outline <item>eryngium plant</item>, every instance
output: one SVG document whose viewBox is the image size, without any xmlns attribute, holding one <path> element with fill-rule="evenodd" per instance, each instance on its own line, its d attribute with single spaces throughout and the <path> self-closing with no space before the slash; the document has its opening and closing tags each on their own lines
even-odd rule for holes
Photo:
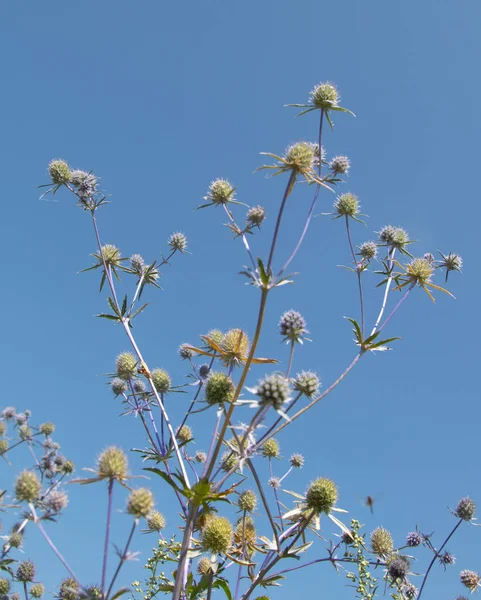
<svg viewBox="0 0 481 600">
<path fill-rule="evenodd" d="M 223 332 L 217 329 L 200 336 L 200 344 L 181 344 L 178 354 L 188 368 L 189 386 L 174 383 L 166 371 L 151 364 L 141 351 L 131 327 L 148 306 L 139 302 L 146 288 L 159 288 L 160 268 L 176 255 L 187 253 L 187 237 L 178 231 L 168 239 L 169 254 L 160 261 L 147 262 L 139 253 L 127 259 L 115 245 L 102 243 L 97 220 L 98 211 L 107 202 L 94 172 L 72 169 L 65 160 L 53 160 L 49 166 L 50 180 L 45 195 L 67 189 L 90 218 L 97 244 L 90 269 L 100 273 L 100 291 L 107 289 L 108 311 L 97 315 L 122 326 L 129 349 L 120 349 L 111 379 L 111 391 L 125 405 L 123 414 L 139 416 L 149 446 L 141 454 L 153 465 L 145 469 L 169 486 L 180 510 L 181 522 L 172 525 L 172 538 L 161 537 L 146 565 L 151 575 L 144 584 L 133 582 L 134 591 L 147 600 L 163 592 L 175 600 L 211 597 L 212 590 L 221 589 L 229 599 L 268 598 L 263 591 L 279 584 L 289 572 L 323 561 L 345 571 L 359 598 L 374 598 L 381 578 L 395 599 L 420 597 L 436 560 L 445 568 L 456 561 L 444 547 L 461 523 L 473 523 L 475 504 L 465 497 L 452 512 L 458 521 L 444 543 L 436 549 L 429 534 L 410 532 L 406 543 L 396 547 L 389 531 L 378 527 L 366 541 L 358 520 L 346 524 L 336 516 L 345 511 L 337 506 L 339 494 L 334 473 L 320 473 L 299 492 L 284 489 L 291 470 L 304 467 L 304 458 L 299 452 L 290 457 L 284 470 L 281 448 L 283 431 L 334 390 L 362 358 L 387 350 L 397 338 L 387 332 L 388 325 L 417 287 L 434 302 L 433 292 L 451 293 L 434 282 L 439 268 L 447 274 L 461 270 L 462 258 L 450 252 L 437 261 L 431 253 L 416 257 L 409 234 L 401 227 L 386 224 L 373 238 L 354 243 L 354 226 L 364 218 L 359 197 L 351 191 L 335 192 L 352 166 L 348 156 L 328 157 L 323 145 L 325 120 L 332 130 L 334 113 L 354 114 L 340 105 L 340 95 L 334 83 L 323 82 L 313 88 L 306 104 L 290 105 L 317 116 L 317 139 L 290 144 L 282 154 L 263 153 L 273 161 L 258 168 L 286 178 L 286 185 L 274 219 L 274 230 L 266 257 L 257 257 L 247 237 L 260 233 L 267 214 L 262 206 L 249 207 L 239 200 L 239 192 L 232 182 L 220 176 L 207 185 L 202 208 L 221 209 L 235 238 L 241 238 L 249 262 L 241 272 L 257 296 L 257 313 L 249 332 L 238 328 Z M 359 316 L 349 318 L 355 337 L 355 353 L 349 365 L 322 392 L 319 377 L 309 369 L 291 375 L 293 355 L 308 333 L 305 317 L 289 306 L 279 320 L 280 337 L 290 345 L 287 369 L 276 368 L 278 357 L 264 358 L 257 356 L 267 303 L 280 286 L 295 283 L 285 272 L 296 256 L 310 226 L 321 190 L 327 195 L 334 193 L 330 215 L 344 227 L 350 264 L 346 268 L 354 274 Z M 301 181 L 312 187 L 312 199 L 299 240 L 281 261 L 281 235 L 284 210 Z M 103 453 L 93 477 L 81 482 L 108 481 L 109 508 L 114 484 L 127 485 L 127 468 L 118 449 L 111 447 Z M 147 531 L 157 533 L 167 525 L 162 516 L 152 511 L 153 501 L 150 492 L 142 488 L 133 492 L 126 509 L 136 519 L 147 517 Z M 191 424 L 200 410 L 212 411 L 211 441 L 207 452 L 197 447 Z M 405 547 L 424 547 L 433 555 L 418 588 L 413 581 L 412 557 L 404 552 Z M 181 391 L 191 394 L 189 406 L 179 424 L 170 422 L 166 396 Z M 308 558 L 322 519 L 324 536 L 330 522 L 339 541 L 331 541 L 326 557 Z M 363 290 L 367 284 L 380 288 L 379 308 L 374 323 L 367 323 Z M 33 476 L 22 474 L 26 481 L 17 485 L 21 498 L 28 503 L 41 492 Z M 480 584 L 476 572 L 463 570 L 460 582 L 472 591 Z M 121 298 L 117 285 L 122 275 L 132 278 L 132 291 Z M 98 597 L 108 599 L 114 591 L 107 585 L 105 560 Z M 76 599 L 86 589 L 73 577 L 68 589 Z M 270 478 L 265 483 L 257 471 L 260 460 L 268 463 Z M 286 558 L 304 559 L 299 565 L 283 567 Z M 247 214 L 236 216 L 241 206 L 247 207 Z M 19 435 L 26 440 L 30 434 L 26 429 Z M 290 507 L 285 492 L 295 499 Z M 175 538 L 180 524 L 181 539 Z M 370 570 L 378 568 L 376 579 Z M 55 498 L 55 507 L 63 502 Z"/>
</svg>

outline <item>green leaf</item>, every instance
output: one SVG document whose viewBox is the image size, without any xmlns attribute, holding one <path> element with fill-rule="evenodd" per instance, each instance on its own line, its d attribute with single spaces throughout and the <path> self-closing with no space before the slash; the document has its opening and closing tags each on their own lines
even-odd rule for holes
<svg viewBox="0 0 481 600">
<path fill-rule="evenodd" d="M 99 318 L 104 318 L 115 321 L 119 322 L 120 321 L 119 317 L 112 315 L 103 313 L 101 314 L 95 315 Z"/>
<path fill-rule="evenodd" d="M 179 493 L 185 496 L 186 495 L 184 490 L 178 486 L 177 485 L 173 480 L 171 476 L 159 469 L 150 467 L 151 468 L 145 468 L 144 470 L 155 473 L 156 474 L 160 476 L 165 481 L 175 490 Z"/>
<path fill-rule="evenodd" d="M 264 267 L 263 262 L 259 257 L 257 260 L 259 268 L 261 281 L 265 288 L 267 286 L 269 282 L 269 278 L 266 272 Z"/>
<path fill-rule="evenodd" d="M 219 588 L 223 590 L 228 600 L 233 600 L 232 594 L 230 590 L 229 585 L 227 581 L 223 579 L 217 579 L 213 584 L 213 588 L 219 589 Z"/>
<path fill-rule="evenodd" d="M 130 588 L 121 588 L 110 597 L 110 600 L 115 600 L 124 594 L 129 592 L 131 591 Z"/>
<path fill-rule="evenodd" d="M 353 319 L 348 317 L 344 317 L 355 327 L 354 332 L 358 341 L 359 345 L 363 343 L 362 339 L 362 335 L 360 327 L 356 320 Z"/>
<path fill-rule="evenodd" d="M 127 295 L 125 295 L 122 305 L 121 311 L 121 315 L 124 316 L 126 312 L 127 306 Z"/>
<path fill-rule="evenodd" d="M 137 310 L 133 315 L 131 315 L 130 319 L 132 319 L 143 311 L 149 304 L 148 302 L 147 302 L 138 309 Z"/>
</svg>

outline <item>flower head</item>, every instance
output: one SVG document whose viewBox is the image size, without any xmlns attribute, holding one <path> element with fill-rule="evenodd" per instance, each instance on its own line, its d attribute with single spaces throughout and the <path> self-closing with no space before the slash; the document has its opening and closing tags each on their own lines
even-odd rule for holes
<svg viewBox="0 0 481 600">
<path fill-rule="evenodd" d="M 261 450 L 261 454 L 265 457 L 270 459 L 275 458 L 280 458 L 280 450 L 279 443 L 274 438 L 270 438 L 262 445 Z"/>
<path fill-rule="evenodd" d="M 16 414 L 16 409 L 13 407 L 6 407 L 2 412 L 2 417 L 6 420 L 12 419 Z"/>
<path fill-rule="evenodd" d="M 306 327 L 306 322 L 303 316 L 298 312 L 294 310 L 289 310 L 282 315 L 279 324 L 279 330 L 285 341 L 295 343 L 301 343 L 305 334 L 308 333 Z"/>
<path fill-rule="evenodd" d="M 334 506 L 337 500 L 338 494 L 336 486 L 334 482 L 326 478 L 318 478 L 310 484 L 306 492 L 306 507 L 318 513 L 324 513 L 328 514 Z"/>
<path fill-rule="evenodd" d="M 161 369 L 154 369 L 151 374 L 153 383 L 156 390 L 160 393 L 167 393 L 171 386 L 171 381 L 170 377 L 166 371 Z"/>
<path fill-rule="evenodd" d="M 462 258 L 460 255 L 452 253 L 445 255 L 440 252 L 442 260 L 438 266 L 438 268 L 446 268 L 446 275 L 445 280 L 447 281 L 450 272 L 455 271 L 461 272 L 462 265 L 463 263 Z"/>
<path fill-rule="evenodd" d="M 272 476 L 268 481 L 268 485 L 275 490 L 279 489 L 281 486 L 281 481 L 279 477 Z"/>
<path fill-rule="evenodd" d="M 456 516 L 466 521 L 470 521 L 473 520 L 475 514 L 476 506 L 475 502 L 469 497 L 465 497 L 460 500 L 457 505 L 455 512 Z"/>
<path fill-rule="evenodd" d="M 36 571 L 35 566 L 33 562 L 29 560 L 26 560 L 21 562 L 17 568 L 16 577 L 19 581 L 24 583 L 33 581 L 35 577 L 35 573 Z"/>
<path fill-rule="evenodd" d="M 210 571 L 211 573 L 212 568 L 210 559 L 206 557 L 201 557 L 197 565 L 197 573 L 201 575 L 207 575 Z"/>
<path fill-rule="evenodd" d="M 1 596 L 6 595 L 9 593 L 10 589 L 10 582 L 8 579 L 4 578 L 0 578 L 0 594 Z"/>
<path fill-rule="evenodd" d="M 291 455 L 290 459 L 290 463 L 292 467 L 297 468 L 302 468 L 304 464 L 304 459 L 303 455 L 298 453 L 295 453 Z"/>
<path fill-rule="evenodd" d="M 391 534 L 388 530 L 381 527 L 378 527 L 372 532 L 370 537 L 372 550 L 374 553 L 381 557 L 389 555 L 393 550 L 394 546 L 393 541 Z"/>
<path fill-rule="evenodd" d="M 257 497 L 256 493 L 252 490 L 244 490 L 239 496 L 238 501 L 238 505 L 241 510 L 251 513 L 254 511 L 257 505 Z"/>
<path fill-rule="evenodd" d="M 399 580 L 404 581 L 409 573 L 410 565 L 410 561 L 408 557 L 403 555 L 397 555 L 389 562 L 387 571 L 389 575 L 393 581 Z"/>
<path fill-rule="evenodd" d="M 235 388 L 234 382 L 232 380 L 228 375 L 222 372 L 217 373 L 213 372 L 208 378 L 205 385 L 205 398 L 207 403 L 211 405 L 218 404 L 222 404 L 225 402 L 231 402 L 234 396 Z"/>
<path fill-rule="evenodd" d="M 260 398 L 260 403 L 263 405 L 272 405 L 277 410 L 282 408 L 284 404 L 290 400 L 290 395 L 289 380 L 280 374 L 274 374 L 267 377 L 260 382 L 256 389 L 256 393 Z"/>
<path fill-rule="evenodd" d="M 187 344 L 183 344 L 178 348 L 178 353 L 179 355 L 182 360 L 191 359 L 194 355 L 194 351 L 190 349 L 189 345 Z"/>
<path fill-rule="evenodd" d="M 335 156 L 329 163 L 329 167 L 334 175 L 344 174 L 348 173 L 351 165 L 348 156 Z"/>
<path fill-rule="evenodd" d="M 253 207 L 248 210 L 246 217 L 246 223 L 248 227 L 259 227 L 264 221 L 266 217 L 265 213 L 265 209 L 261 206 L 256 206 L 258 207 Z"/>
<path fill-rule="evenodd" d="M 119 354 L 116 360 L 116 368 L 119 379 L 126 380 L 132 379 L 135 376 L 138 362 L 134 355 L 129 352 L 124 352 Z"/>
<path fill-rule="evenodd" d="M 415 585 L 411 583 L 407 583 L 404 588 L 404 594 L 406 598 L 406 600 L 414 600 L 416 597 L 418 593 L 418 589 Z"/>
<path fill-rule="evenodd" d="M 63 580 L 60 589 L 59 596 L 60 600 L 78 600 L 78 593 L 80 589 L 78 582 L 74 579 L 69 577 Z"/>
<path fill-rule="evenodd" d="M 415 532 L 410 532 L 407 536 L 406 541 L 406 545 L 409 547 L 416 547 L 422 544 L 423 542 L 423 537 L 421 533 L 417 531 L 413 531 Z"/>
<path fill-rule="evenodd" d="M 198 463 L 202 464 L 206 462 L 207 458 L 207 453 L 201 450 L 197 450 L 194 457 L 194 460 Z"/>
<path fill-rule="evenodd" d="M 476 590 L 480 585 L 481 580 L 481 576 L 476 572 L 466 569 L 461 571 L 460 576 L 461 583 L 465 586 L 472 592 Z"/>
<path fill-rule="evenodd" d="M 46 503 L 49 509 L 56 513 L 59 513 L 68 506 L 68 497 L 66 493 L 58 490 L 54 490 L 49 493 L 47 498 Z"/>
<path fill-rule="evenodd" d="M 211 204 L 219 206 L 220 205 L 224 205 L 228 203 L 233 201 L 235 197 L 235 189 L 228 180 L 219 178 L 213 181 L 210 185 L 207 194 L 204 198 L 206 200 Z"/>
<path fill-rule="evenodd" d="M 55 185 L 64 185 L 70 182 L 71 177 L 71 173 L 70 168 L 67 163 L 63 160 L 59 159 L 55 159 L 50 162 L 48 169 L 49 174 L 52 181 Z"/>
<path fill-rule="evenodd" d="M 368 261 L 376 258 L 377 254 L 377 244 L 372 241 L 368 241 L 363 243 L 359 247 L 359 255 L 364 259 Z"/>
<path fill-rule="evenodd" d="M 97 462 L 97 473 L 99 478 L 102 479 L 116 480 L 121 482 L 127 478 L 128 468 L 128 463 L 126 454 L 121 449 L 114 446 L 111 446 L 101 453 Z"/>
<path fill-rule="evenodd" d="M 74 187 L 80 198 L 84 200 L 92 197 L 98 192 L 98 178 L 91 173 L 80 170 L 73 170 L 71 173 L 70 182 Z"/>
<path fill-rule="evenodd" d="M 320 185 L 326 186 L 319 178 L 316 169 L 319 163 L 321 151 L 318 144 L 304 141 L 291 144 L 285 151 L 282 157 L 272 153 L 261 153 L 278 161 L 273 165 L 263 165 L 259 169 L 275 169 L 274 175 L 285 173 L 290 173 L 294 177 L 302 176 L 307 182 L 314 182 Z"/>
<path fill-rule="evenodd" d="M 358 197 L 352 193 L 348 192 L 339 196 L 334 203 L 333 207 L 337 218 L 342 217 L 349 217 L 354 218 L 360 213 L 360 209 Z"/>
<path fill-rule="evenodd" d="M 192 440 L 193 439 L 193 435 L 192 430 L 189 426 L 185 425 L 184 425 L 177 431 L 176 435 L 177 439 L 181 442 L 187 442 Z"/>
<path fill-rule="evenodd" d="M 125 380 L 118 377 L 115 377 L 111 382 L 111 388 L 114 395 L 117 396 L 122 394 L 126 392 L 128 388 L 128 386 Z"/>
<path fill-rule="evenodd" d="M 140 488 L 133 491 L 128 498 L 127 507 L 127 512 L 136 518 L 147 517 L 151 513 L 154 503 L 152 492 L 145 488 Z"/>
<path fill-rule="evenodd" d="M 45 422 L 39 426 L 39 432 L 46 436 L 50 436 L 54 431 L 55 430 L 55 426 L 53 423 L 49 422 Z"/>
<path fill-rule="evenodd" d="M 178 251 L 184 254 L 187 250 L 187 237 L 183 233 L 177 232 L 171 235 L 168 242 L 169 246 L 175 251 Z"/>
<path fill-rule="evenodd" d="M 309 103 L 316 108 L 321 109 L 328 110 L 338 106 L 340 99 L 339 93 L 335 85 L 330 82 L 322 82 L 314 87 L 310 94 Z"/>
<path fill-rule="evenodd" d="M 133 254 L 130 258 L 130 264 L 133 271 L 140 277 L 143 273 L 145 265 L 145 262 L 143 258 L 140 254 Z"/>
<path fill-rule="evenodd" d="M 237 366 L 244 363 L 247 359 L 250 346 L 249 339 L 246 333 L 240 329 L 230 329 L 223 337 L 220 347 L 222 351 L 221 359 L 225 366 Z"/>
<path fill-rule="evenodd" d="M 227 552 L 232 542 L 233 532 L 232 525 L 225 517 L 211 516 L 207 521 L 202 530 L 202 545 L 205 550 L 215 554 Z"/>
<path fill-rule="evenodd" d="M 454 565 L 456 561 L 456 559 L 454 555 L 453 555 L 449 552 L 445 551 L 438 557 L 439 559 L 440 564 L 444 566 L 444 567 Z"/>
<path fill-rule="evenodd" d="M 166 522 L 164 516 L 158 511 L 152 511 L 147 518 L 147 523 L 149 530 L 158 532 L 166 527 Z"/>
<path fill-rule="evenodd" d="M 295 378 L 292 383 L 294 390 L 299 392 L 304 395 L 308 398 L 314 397 L 318 392 L 321 385 L 319 378 L 316 374 L 310 371 L 302 371 L 301 373 L 297 374 Z"/>
<path fill-rule="evenodd" d="M 39 496 L 41 489 L 41 484 L 35 472 L 27 470 L 24 470 L 17 478 L 15 485 L 15 495 L 18 501 L 22 502 L 23 501 L 30 503 L 35 501 Z"/>
</svg>

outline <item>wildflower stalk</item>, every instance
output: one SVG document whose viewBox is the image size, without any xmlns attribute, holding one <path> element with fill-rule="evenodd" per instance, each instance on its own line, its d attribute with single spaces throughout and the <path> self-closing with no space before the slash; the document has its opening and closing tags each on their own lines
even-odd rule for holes
<svg viewBox="0 0 481 600">
<path fill-rule="evenodd" d="M 257 472 L 250 459 L 247 459 L 246 463 L 250 470 L 254 478 L 257 487 L 268 518 L 273 532 L 274 536 L 276 542 L 277 550 L 280 551 L 280 542 L 279 537 L 272 514 L 271 512 L 260 481 Z"/>
<path fill-rule="evenodd" d="M 292 340 L 290 351 L 288 364 L 286 372 L 286 378 L 289 378 L 290 373 L 292 366 L 293 359 L 295 346 L 295 344 Z"/>
<path fill-rule="evenodd" d="M 434 564 L 440 553 L 444 548 L 450 539 L 452 537 L 463 521 L 461 517 L 455 526 L 447 537 L 442 545 L 437 552 L 435 552 L 433 557 L 423 578 L 423 580 L 418 593 L 417 600 L 420 600 L 424 588 L 428 577 L 431 570 Z"/>
<path fill-rule="evenodd" d="M 413 282 L 391 312 L 390 314 L 384 322 L 379 329 L 379 332 L 384 328 L 394 315 L 405 300 L 408 296 L 417 283 Z"/>
<path fill-rule="evenodd" d="M 27 587 L 27 583 L 25 582 L 23 582 L 24 593 L 25 595 L 25 600 L 29 600 L 29 596 Z"/>
<path fill-rule="evenodd" d="M 387 304 L 387 300 L 389 292 L 393 279 L 392 275 L 393 271 L 393 264 L 395 252 L 396 248 L 392 248 L 392 249 L 388 254 L 388 262 L 389 274 L 385 289 L 382 305 L 374 326 L 372 330 L 370 335 L 373 335 L 376 331 L 380 323 L 385 310 Z"/>
<path fill-rule="evenodd" d="M 356 270 L 359 292 L 360 301 L 361 321 L 361 330 L 362 336 L 364 339 L 364 304 L 363 291 L 361 277 L 362 272 L 359 267 L 360 266 L 356 258 L 351 236 L 349 221 L 349 218 L 346 214 L 345 218 L 347 235 L 349 244 L 353 259 Z"/>
<path fill-rule="evenodd" d="M 125 548 L 123 552 L 116 570 L 113 577 L 104 600 L 108 600 L 109 597 L 118 575 L 124 563 L 127 559 L 128 555 L 128 551 L 136 528 L 138 524 L 138 520 L 139 519 L 135 518 L 130 532 L 127 540 Z"/>
<path fill-rule="evenodd" d="M 254 259 L 247 240 L 246 236 L 243 232 L 241 235 L 244 245 L 249 256 L 254 269 L 254 271 L 257 267 L 256 263 Z M 231 212 L 227 206 L 226 204 L 223 204 L 224 209 L 229 219 L 233 225 L 237 228 L 234 218 Z"/>
<path fill-rule="evenodd" d="M 102 598 L 105 598 L 104 594 L 105 590 L 107 567 L 109 545 L 110 529 L 112 509 L 113 489 L 114 479 L 110 477 L 108 485 L 108 503 L 106 524 L 106 528 L 103 560 L 102 571 L 101 584 Z"/>
<path fill-rule="evenodd" d="M 245 540 L 245 530 L 246 510 L 244 510 L 242 517 L 242 548 L 241 559 L 244 560 L 245 558 L 245 551 L 246 547 Z M 243 569 L 243 565 L 239 563 L 238 573 L 234 597 L 234 600 L 237 600 L 239 595 L 241 578 Z"/>
<path fill-rule="evenodd" d="M 289 179 L 281 204 L 278 214 L 270 251 L 266 270 L 269 275 L 274 253 L 281 222 L 286 202 L 288 197 L 292 191 L 295 185 L 297 173 L 294 169 L 291 172 Z"/>
</svg>

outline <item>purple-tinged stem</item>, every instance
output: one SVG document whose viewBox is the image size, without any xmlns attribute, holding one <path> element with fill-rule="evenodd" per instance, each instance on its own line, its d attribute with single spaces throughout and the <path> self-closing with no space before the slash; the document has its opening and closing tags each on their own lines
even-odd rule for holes
<svg viewBox="0 0 481 600">
<path fill-rule="evenodd" d="M 387 304 L 387 300 L 391 284 L 393 279 L 392 275 L 393 267 L 393 262 L 396 248 L 391 249 L 393 250 L 388 251 L 388 264 L 389 274 L 385 289 L 382 305 L 374 326 L 371 332 L 371 336 L 375 333 L 378 327 L 384 313 L 385 308 Z"/>
<path fill-rule="evenodd" d="M 357 260 L 352 241 L 349 223 L 349 217 L 346 215 L 345 219 L 346 223 L 346 228 L 348 239 L 349 244 L 353 259 L 354 265 L 355 265 L 358 282 L 359 293 L 360 299 L 361 321 L 361 330 L 363 340 L 364 338 L 364 304 L 362 284 L 361 277 L 360 265 Z"/>
<path fill-rule="evenodd" d="M 114 479 L 110 477 L 108 485 L 108 504 L 106 526 L 103 561 L 102 572 L 101 587 L 102 599 L 106 598 L 104 594 L 105 590 L 107 567 L 108 555 L 109 543 L 112 509 L 113 491 Z"/>
<path fill-rule="evenodd" d="M 25 600 L 29 600 L 29 596 L 27 587 L 27 583 L 25 582 L 23 583 L 25 598 Z"/>
<path fill-rule="evenodd" d="M 295 344 L 292 340 L 291 342 L 291 346 L 290 351 L 288 364 L 286 372 L 286 378 L 289 378 L 291 369 L 292 367 L 293 358 L 294 354 Z"/>
<path fill-rule="evenodd" d="M 289 179 L 281 204 L 278 215 L 270 251 L 266 270 L 267 274 L 269 274 L 271 267 L 275 249 L 284 210 L 287 199 L 294 187 L 296 179 L 297 173 L 295 170 L 292 170 Z"/>
<path fill-rule="evenodd" d="M 241 235 L 244 245 L 249 256 L 254 269 L 255 271 L 257 267 L 257 266 L 252 254 L 246 237 L 244 233 L 241 234 Z M 234 226 L 238 227 L 235 222 L 234 218 L 232 214 L 225 204 L 223 204 L 224 209 L 229 219 Z"/>
<path fill-rule="evenodd" d="M 105 600 L 107 600 L 111 592 L 118 575 L 123 565 L 127 558 L 128 554 L 128 550 L 136 528 L 138 524 L 138 519 L 134 519 L 134 523 L 133 524 L 123 552 L 118 566 L 115 572 L 106 594 Z"/>
<path fill-rule="evenodd" d="M 378 331 L 381 332 L 381 331 L 388 323 L 408 296 L 414 287 L 415 287 L 416 283 L 415 282 L 411 284 L 411 285 L 406 292 L 399 301 L 391 312 L 390 314 L 381 326 Z"/>
<path fill-rule="evenodd" d="M 280 550 L 280 545 L 279 536 L 266 498 L 260 481 L 256 471 L 250 459 L 247 459 L 246 463 L 250 470 L 253 476 L 257 486 L 263 504 L 271 526 L 274 536 L 276 542 L 276 546 L 279 552 Z"/>
</svg>

